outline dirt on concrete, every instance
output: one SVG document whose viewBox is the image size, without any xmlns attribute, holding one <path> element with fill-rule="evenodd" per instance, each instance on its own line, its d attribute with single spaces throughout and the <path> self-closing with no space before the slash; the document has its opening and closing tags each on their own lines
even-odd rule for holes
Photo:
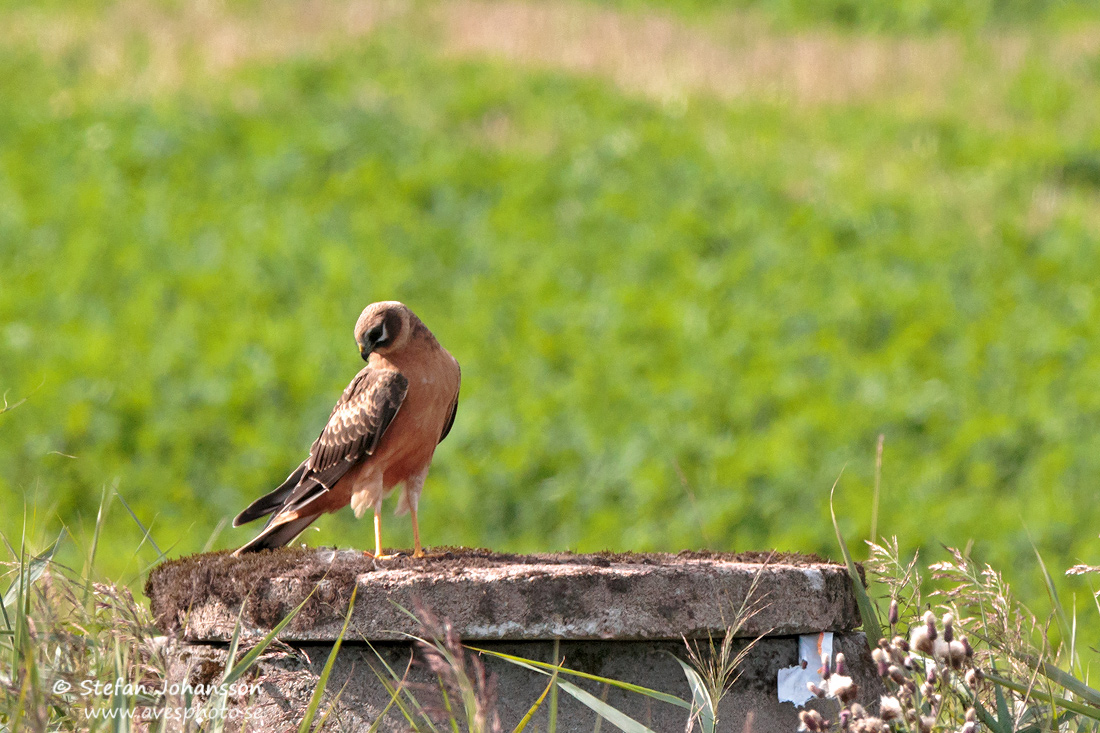
<svg viewBox="0 0 1100 733">
<path fill-rule="evenodd" d="M 300 582 L 323 589 L 300 611 L 297 623 L 308 625 L 314 615 L 325 615 L 327 607 L 345 605 L 348 599 L 339 596 L 349 593 L 359 575 L 381 570 L 421 570 L 434 576 L 472 569 L 556 565 L 608 568 L 618 564 L 669 567 L 707 566 L 710 562 L 797 566 L 830 563 L 816 556 L 774 552 L 723 553 L 707 551 L 685 551 L 678 553 L 544 553 L 524 555 L 494 552 L 486 549 L 452 547 L 432 548 L 426 558 L 414 558 L 406 555 L 380 560 L 360 551 L 299 547 L 274 550 L 234 557 L 230 551 L 194 555 L 165 562 L 151 572 L 144 589 L 159 627 L 166 630 L 177 627 L 181 618 L 198 598 L 216 598 L 228 607 L 246 607 L 247 621 L 260 626 L 272 626 L 294 608 L 282 594 L 264 592 L 273 577 Z"/>
</svg>

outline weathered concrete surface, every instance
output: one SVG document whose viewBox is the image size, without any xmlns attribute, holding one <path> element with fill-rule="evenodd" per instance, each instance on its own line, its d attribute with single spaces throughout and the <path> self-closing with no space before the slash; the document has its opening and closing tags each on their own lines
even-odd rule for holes
<svg viewBox="0 0 1100 733">
<path fill-rule="evenodd" d="M 455 550 L 437 558 L 376 561 L 358 552 L 317 549 L 290 549 L 238 558 L 220 552 L 166 563 L 152 572 L 146 588 L 159 626 L 173 639 L 174 656 L 169 681 L 208 684 L 221 678 L 234 625 L 240 617 L 245 638 L 264 634 L 304 600 L 301 612 L 260 659 L 254 674 L 261 688 L 251 699 L 232 701 L 233 709 L 248 717 L 231 719 L 229 730 L 270 731 L 296 730 L 344 620 L 353 589 L 357 599 L 348 632 L 327 687 L 325 707 L 338 691 L 341 697 L 332 718 L 340 730 L 365 731 L 382 715 L 381 731 L 407 731 L 408 725 L 391 701 L 379 677 L 389 680 L 386 665 L 405 677 L 405 688 L 429 708 L 440 686 L 424 664 L 409 664 L 414 656 L 407 634 L 425 635 L 425 631 L 397 605 L 448 620 L 466 644 L 552 663 L 555 638 L 567 668 L 656 689 L 689 700 L 691 695 L 677 658 L 687 658 L 682 636 L 719 640 L 739 617 L 736 645 L 761 637 L 739 668 L 739 677 L 720 708 L 724 730 L 740 731 L 748 713 L 754 714 L 753 733 L 777 733 L 796 729 L 798 709 L 777 699 L 777 672 L 798 662 L 798 634 L 834 631 L 834 651 L 844 652 L 863 701 L 872 705 L 882 690 L 862 634 L 853 632 L 860 620 L 845 567 L 790 555 L 687 553 L 676 555 L 500 555 L 485 551 Z M 547 685 L 546 676 L 485 655 L 482 661 L 494 678 L 497 711 L 505 730 L 512 729 Z M 659 732 L 685 730 L 686 709 L 579 678 L 567 679 Z M 562 691 L 559 697 L 558 731 L 593 731 L 596 714 Z M 830 718 L 836 712 L 834 701 L 813 701 Z M 546 730 L 545 708 L 528 730 Z"/>
<path fill-rule="evenodd" d="M 752 733 L 791 733 L 799 726 L 797 707 L 777 701 L 776 684 L 777 670 L 797 663 L 797 636 L 760 639 L 739 669 L 740 674 L 719 709 L 722 731 L 741 731 L 750 710 L 754 716 Z M 562 641 L 558 653 L 570 669 L 646 686 L 690 700 L 691 695 L 683 671 L 672 655 L 685 657 L 684 643 L 643 641 Z M 244 729 L 252 731 L 296 730 L 331 648 L 309 644 L 295 650 L 265 654 L 260 661 L 261 690 L 247 707 L 250 717 Z M 340 730 L 365 731 L 385 710 L 390 698 L 375 674 L 386 676 L 385 664 L 403 675 L 413 654 L 408 644 L 390 643 L 375 645 L 375 652 L 361 645 L 344 646 L 331 675 L 322 709 L 326 709 L 335 692 L 342 690 L 337 712 Z M 497 702 L 495 706 L 504 730 L 512 730 L 545 688 L 548 677 L 484 655 L 483 664 L 494 678 Z M 686 730 L 688 710 L 578 677 L 568 677 L 570 681 L 659 733 Z M 834 650 L 846 653 L 852 678 L 861 681 L 860 701 L 870 708 L 884 691 L 876 678 L 862 633 L 836 634 Z M 192 665 L 191 682 L 208 682 L 197 671 L 218 675 L 227 655 L 224 648 L 189 644 L 172 674 L 175 679 L 187 678 L 186 666 Z M 597 715 L 568 694 L 559 693 L 558 733 L 592 733 Z M 483 648 L 547 662 L 553 661 L 553 642 L 485 642 Z M 422 666 L 413 665 L 406 680 L 419 702 L 427 707 L 439 702 L 438 683 Z M 379 729 L 388 733 L 403 733 L 410 728 L 395 707 L 390 707 Z M 809 706 L 819 709 L 827 718 L 835 719 L 837 707 L 834 700 L 813 700 Z M 547 709 L 541 710 L 533 720 L 529 730 L 547 730 Z M 605 721 L 602 730 L 616 729 Z"/>
<path fill-rule="evenodd" d="M 441 558 L 376 561 L 358 551 L 283 550 L 238 558 L 222 553 L 168 562 L 152 571 L 146 590 L 159 626 L 192 642 L 228 642 L 240 617 L 244 637 L 264 635 L 303 600 L 305 607 L 278 638 L 291 643 L 330 642 L 339 634 L 353 588 L 358 588 L 350 639 L 403 641 L 421 629 L 402 609 L 425 608 L 450 621 L 463 640 L 475 641 L 568 639 L 667 640 L 723 635 L 744 606 L 753 610 L 736 633 L 741 637 L 854 630 L 861 623 L 844 566 L 796 556 L 743 556 L 702 553 L 674 555 L 499 555 L 481 551 L 454 551 Z"/>
</svg>

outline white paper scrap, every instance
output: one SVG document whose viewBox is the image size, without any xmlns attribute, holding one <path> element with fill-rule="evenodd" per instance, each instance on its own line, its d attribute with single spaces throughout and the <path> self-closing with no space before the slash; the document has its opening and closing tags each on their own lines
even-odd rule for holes
<svg viewBox="0 0 1100 733">
<path fill-rule="evenodd" d="M 800 707 L 813 696 L 809 691 L 807 685 L 811 682 L 820 686 L 823 680 L 822 673 L 825 661 L 832 660 L 833 632 L 822 632 L 817 634 L 799 636 L 799 665 L 778 670 L 778 698 L 780 702 L 791 702 Z"/>
</svg>

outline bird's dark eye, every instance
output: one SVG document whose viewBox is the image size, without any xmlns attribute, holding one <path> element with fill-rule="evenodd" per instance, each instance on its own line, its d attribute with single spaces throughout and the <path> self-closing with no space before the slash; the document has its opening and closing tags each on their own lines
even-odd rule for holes
<svg viewBox="0 0 1100 733">
<path fill-rule="evenodd" d="M 385 334 L 386 330 L 383 323 L 369 331 L 368 337 L 371 343 L 380 344 L 385 338 Z"/>
</svg>

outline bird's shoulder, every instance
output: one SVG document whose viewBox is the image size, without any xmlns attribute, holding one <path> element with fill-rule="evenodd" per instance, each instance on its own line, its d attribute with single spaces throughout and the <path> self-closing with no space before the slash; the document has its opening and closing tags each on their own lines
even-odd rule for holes
<svg viewBox="0 0 1100 733">
<path fill-rule="evenodd" d="M 369 434 L 375 436 L 372 445 L 384 430 L 400 407 L 408 390 L 409 381 L 400 371 L 368 366 L 359 372 L 344 391 L 334 408 L 315 448 L 354 441 Z"/>
</svg>

